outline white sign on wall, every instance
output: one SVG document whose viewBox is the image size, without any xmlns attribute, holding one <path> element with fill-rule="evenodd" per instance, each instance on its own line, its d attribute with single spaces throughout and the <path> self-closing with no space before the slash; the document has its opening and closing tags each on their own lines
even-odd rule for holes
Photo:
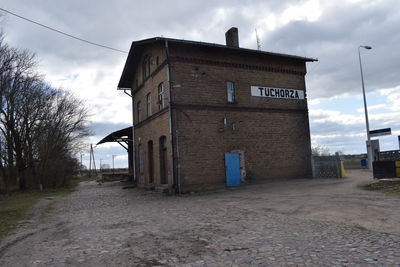
<svg viewBox="0 0 400 267">
<path fill-rule="evenodd" d="M 299 90 L 282 88 L 265 87 L 259 86 L 251 86 L 251 96 L 263 97 L 274 98 L 295 99 L 303 99 L 305 98 L 303 90 Z"/>
</svg>

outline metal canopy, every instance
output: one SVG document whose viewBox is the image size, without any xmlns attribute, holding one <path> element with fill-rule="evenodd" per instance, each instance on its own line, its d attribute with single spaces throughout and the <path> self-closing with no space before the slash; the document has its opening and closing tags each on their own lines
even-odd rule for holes
<svg viewBox="0 0 400 267">
<path fill-rule="evenodd" d="M 128 160 L 129 174 L 132 175 L 132 178 L 134 182 L 134 173 L 133 146 L 133 128 L 132 126 L 113 132 L 105 137 L 96 144 L 97 145 L 109 142 L 116 142 L 120 145 L 127 151 L 128 155 Z"/>
<path fill-rule="evenodd" d="M 132 126 L 113 132 L 105 137 L 96 144 L 97 145 L 109 142 L 119 142 L 117 143 L 123 142 L 127 142 L 132 141 Z"/>
</svg>

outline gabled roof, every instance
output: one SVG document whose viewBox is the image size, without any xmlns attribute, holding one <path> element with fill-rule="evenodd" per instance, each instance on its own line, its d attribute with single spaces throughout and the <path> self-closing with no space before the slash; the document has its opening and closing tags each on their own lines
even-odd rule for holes
<svg viewBox="0 0 400 267">
<path fill-rule="evenodd" d="M 196 46 L 211 47 L 225 49 L 233 51 L 242 52 L 252 53 L 256 54 L 282 57 L 294 59 L 306 62 L 318 61 L 318 59 L 304 57 L 279 53 L 263 51 L 245 48 L 237 47 L 233 47 L 219 44 L 202 42 L 169 38 L 161 37 L 152 37 L 154 38 L 145 39 L 137 41 L 132 42 L 132 43 L 125 66 L 123 71 L 118 85 L 118 89 L 126 89 L 131 87 L 133 82 L 132 78 L 133 68 L 133 61 L 135 52 L 135 48 L 143 45 L 160 42 L 164 42 L 184 44 Z"/>
</svg>

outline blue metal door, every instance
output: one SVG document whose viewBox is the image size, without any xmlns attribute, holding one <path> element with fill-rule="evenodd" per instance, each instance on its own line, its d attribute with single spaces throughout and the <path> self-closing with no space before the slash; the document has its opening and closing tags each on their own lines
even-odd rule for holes
<svg viewBox="0 0 400 267">
<path fill-rule="evenodd" d="M 241 177 L 240 176 L 240 160 L 239 153 L 225 153 L 225 160 L 226 180 L 226 185 L 230 187 L 236 186 L 240 186 Z"/>
</svg>

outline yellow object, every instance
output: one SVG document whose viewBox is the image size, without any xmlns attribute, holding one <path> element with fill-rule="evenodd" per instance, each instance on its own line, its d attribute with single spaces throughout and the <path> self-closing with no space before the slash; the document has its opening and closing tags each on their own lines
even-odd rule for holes
<svg viewBox="0 0 400 267">
<path fill-rule="evenodd" d="M 340 170 L 341 176 L 341 178 L 347 178 L 347 177 L 344 166 L 344 161 L 340 161 L 340 165 L 341 171 Z"/>
<path fill-rule="evenodd" d="M 396 177 L 400 177 L 400 161 L 395 161 L 396 171 Z"/>
</svg>

